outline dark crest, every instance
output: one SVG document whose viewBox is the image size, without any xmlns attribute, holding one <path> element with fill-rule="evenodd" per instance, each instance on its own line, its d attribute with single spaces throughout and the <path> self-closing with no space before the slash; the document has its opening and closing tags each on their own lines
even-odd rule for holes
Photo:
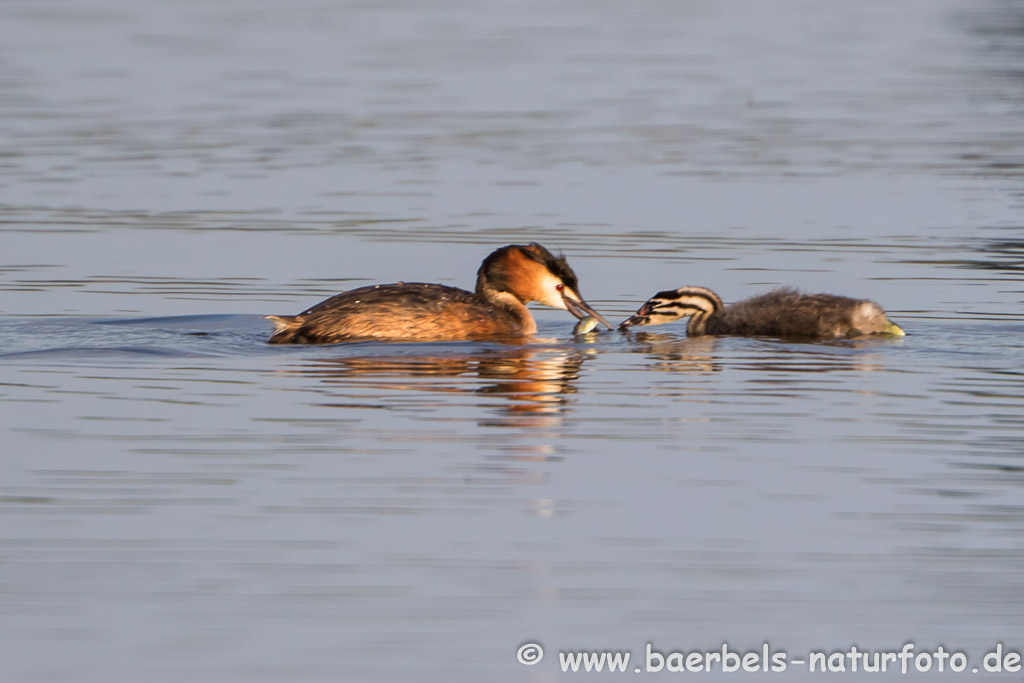
<svg viewBox="0 0 1024 683">
<path fill-rule="evenodd" d="M 664 290 L 657 293 L 651 297 L 649 301 L 659 299 L 671 301 L 679 298 L 680 294 L 678 290 L 672 289 L 674 290 Z"/>
<path fill-rule="evenodd" d="M 523 251 L 530 257 L 546 266 L 551 272 L 561 279 L 564 284 L 578 294 L 578 281 L 577 277 L 569 265 L 565 257 L 560 255 L 556 257 L 543 246 L 535 242 L 531 242 Z"/>
<path fill-rule="evenodd" d="M 488 280 L 492 286 L 498 289 L 506 289 L 503 268 L 505 255 L 511 250 L 518 250 L 525 256 L 543 265 L 563 282 L 568 287 L 578 294 L 578 280 L 564 256 L 555 256 L 540 244 L 534 242 L 527 245 L 511 245 L 497 249 L 484 260 L 478 272 L 477 291 L 480 291 L 484 281 Z"/>
</svg>

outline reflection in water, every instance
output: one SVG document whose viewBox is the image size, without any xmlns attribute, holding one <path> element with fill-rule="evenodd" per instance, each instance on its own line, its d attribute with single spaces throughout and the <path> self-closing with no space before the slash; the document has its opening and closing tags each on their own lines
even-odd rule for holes
<svg viewBox="0 0 1024 683">
<path fill-rule="evenodd" d="M 506 400 L 499 409 L 504 418 L 500 425 L 527 428 L 554 426 L 570 404 L 566 396 L 575 392 L 574 382 L 579 379 L 580 369 L 589 356 L 579 352 L 561 350 L 549 351 L 530 348 L 490 349 L 474 349 L 463 355 L 392 356 L 368 356 L 314 359 L 311 364 L 301 366 L 298 372 L 318 378 L 334 392 L 339 391 L 348 399 L 358 402 L 366 399 L 367 406 L 378 405 L 379 394 L 393 391 L 497 396 Z M 346 402 L 343 407 L 352 407 L 352 403 Z"/>
<path fill-rule="evenodd" d="M 714 336 L 682 337 L 664 333 L 640 332 L 631 336 L 635 348 L 656 361 L 648 366 L 652 370 L 703 374 L 722 371 L 724 358 L 732 358 L 732 367 L 762 373 L 778 371 L 804 373 L 843 371 L 881 371 L 887 369 L 879 358 L 851 352 L 900 343 L 900 339 L 893 339 L 877 337 L 806 342 L 768 338 L 747 338 L 758 347 L 755 353 L 739 358 L 719 348 L 728 338 Z"/>
<path fill-rule="evenodd" d="M 706 373 L 720 371 L 721 367 L 715 363 L 712 355 L 717 338 L 710 336 L 687 338 L 681 340 L 675 336 L 653 332 L 640 332 L 635 334 L 635 340 L 643 351 L 657 361 L 651 364 L 651 369 L 679 372 Z"/>
</svg>

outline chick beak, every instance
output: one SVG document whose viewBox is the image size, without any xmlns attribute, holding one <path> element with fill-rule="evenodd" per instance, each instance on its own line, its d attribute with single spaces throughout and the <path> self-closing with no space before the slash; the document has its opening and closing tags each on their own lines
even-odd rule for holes
<svg viewBox="0 0 1024 683">
<path fill-rule="evenodd" d="M 612 325 L 602 316 L 589 306 L 586 302 L 581 299 L 576 299 L 563 292 L 562 297 L 568 311 L 578 319 L 582 319 L 588 316 L 592 316 L 602 323 L 609 329 L 614 329 Z"/>
<path fill-rule="evenodd" d="M 638 314 L 634 314 L 629 318 L 623 321 L 618 325 L 619 329 L 626 329 L 632 326 L 637 325 L 641 325 L 646 322 L 647 318 Z"/>
<path fill-rule="evenodd" d="M 649 315 L 651 311 L 651 306 L 646 302 L 639 310 L 627 319 L 623 321 L 619 324 L 619 329 L 623 330 L 636 325 L 646 325 L 649 321 Z"/>
</svg>

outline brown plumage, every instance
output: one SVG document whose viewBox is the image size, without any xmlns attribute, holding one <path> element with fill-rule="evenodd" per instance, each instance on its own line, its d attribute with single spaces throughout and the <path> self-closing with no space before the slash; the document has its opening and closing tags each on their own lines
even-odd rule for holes
<svg viewBox="0 0 1024 683">
<path fill-rule="evenodd" d="M 275 344 L 295 343 L 316 344 L 367 339 L 383 339 L 397 341 L 432 341 L 524 337 L 536 333 L 536 324 L 526 305 L 533 301 L 568 311 L 578 318 L 593 315 L 612 327 L 578 295 L 578 280 L 564 257 L 556 257 L 539 244 L 509 245 L 492 252 L 483 262 L 478 272 L 475 293 L 441 284 L 401 283 L 367 286 L 336 295 L 294 316 L 267 316 L 277 327 L 268 341 Z"/>
<path fill-rule="evenodd" d="M 661 324 L 688 317 L 687 332 L 689 336 L 715 335 L 797 337 L 822 339 L 877 334 L 905 335 L 903 330 L 887 319 L 884 311 L 876 302 L 826 294 L 805 294 L 793 289 L 779 289 L 747 299 L 726 307 L 715 293 L 708 288 L 691 286 L 659 292 L 641 306 L 635 314 L 620 324 L 620 328 Z"/>
</svg>

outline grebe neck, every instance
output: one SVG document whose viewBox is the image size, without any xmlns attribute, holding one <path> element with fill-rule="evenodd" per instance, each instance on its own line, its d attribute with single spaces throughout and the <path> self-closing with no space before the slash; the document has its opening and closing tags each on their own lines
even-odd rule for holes
<svg viewBox="0 0 1024 683">
<path fill-rule="evenodd" d="M 490 287 L 478 287 L 478 293 L 487 303 L 508 313 L 518 322 L 521 335 L 532 335 L 536 333 L 537 327 L 534 319 L 524 303 L 515 296 L 509 292 L 496 290 Z"/>
<path fill-rule="evenodd" d="M 680 316 L 691 316 L 687 325 L 687 332 L 689 336 L 701 336 L 706 333 L 709 321 L 723 310 L 723 302 L 712 290 L 702 287 L 685 287 L 677 290 L 667 306 L 676 312 Z"/>
</svg>

